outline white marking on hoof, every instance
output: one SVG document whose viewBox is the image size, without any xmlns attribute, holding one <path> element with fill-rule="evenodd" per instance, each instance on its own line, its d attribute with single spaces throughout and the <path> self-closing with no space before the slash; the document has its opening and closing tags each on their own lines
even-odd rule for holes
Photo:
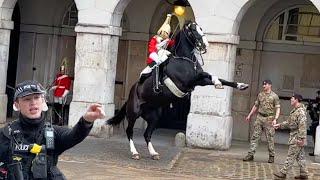
<svg viewBox="0 0 320 180">
<path fill-rule="evenodd" d="M 158 155 L 160 154 L 155 151 L 151 142 L 149 142 L 148 145 L 148 149 L 151 156 L 151 157 L 156 156 L 160 156 Z"/>
<path fill-rule="evenodd" d="M 214 85 L 215 89 L 223 89 L 225 88 L 221 85 L 223 84 L 216 84 Z"/>
<path fill-rule="evenodd" d="M 140 154 L 133 154 L 132 157 L 132 159 L 136 160 L 140 160 Z"/>
<path fill-rule="evenodd" d="M 132 155 L 139 154 L 136 149 L 134 145 L 134 143 L 132 139 L 129 140 L 130 146 L 130 150 Z"/>
<path fill-rule="evenodd" d="M 154 160 L 160 160 L 160 155 L 153 155 L 152 158 Z"/>
</svg>

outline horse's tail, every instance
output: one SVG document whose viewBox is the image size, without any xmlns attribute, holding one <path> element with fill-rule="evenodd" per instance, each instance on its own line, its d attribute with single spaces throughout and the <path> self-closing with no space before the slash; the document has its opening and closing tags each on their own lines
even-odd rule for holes
<svg viewBox="0 0 320 180">
<path fill-rule="evenodd" d="M 116 125 L 120 124 L 121 121 L 125 118 L 126 114 L 127 101 L 126 103 L 125 101 L 125 103 L 121 108 L 119 112 L 113 117 L 112 118 L 107 120 L 106 123 L 108 125 Z"/>
</svg>

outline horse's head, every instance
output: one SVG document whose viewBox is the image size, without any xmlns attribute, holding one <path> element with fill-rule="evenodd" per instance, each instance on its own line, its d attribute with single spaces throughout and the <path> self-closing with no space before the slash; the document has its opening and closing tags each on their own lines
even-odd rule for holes
<svg viewBox="0 0 320 180">
<path fill-rule="evenodd" d="M 206 53 L 207 49 L 207 48 L 209 44 L 206 37 L 203 32 L 202 29 L 197 23 L 189 21 L 189 22 L 186 23 L 183 28 L 183 32 L 184 32 L 187 38 L 194 47 L 195 48 L 202 54 Z"/>
</svg>

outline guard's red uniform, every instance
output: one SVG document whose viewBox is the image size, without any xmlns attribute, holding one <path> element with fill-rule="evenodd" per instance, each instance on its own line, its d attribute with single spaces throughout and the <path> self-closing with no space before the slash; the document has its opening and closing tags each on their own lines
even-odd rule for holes
<svg viewBox="0 0 320 180">
<path fill-rule="evenodd" d="M 55 86 L 57 86 L 54 92 L 54 96 L 57 97 L 62 97 L 65 91 L 65 90 L 69 90 L 70 92 L 71 82 L 71 78 L 66 75 L 60 74 L 58 74 L 56 79 L 55 82 Z"/>
<path fill-rule="evenodd" d="M 154 56 L 151 54 L 155 53 L 156 53 L 156 55 L 161 47 L 157 47 L 157 45 L 163 41 L 163 37 L 162 39 L 159 35 L 156 35 L 154 36 L 149 40 L 148 47 L 148 56 L 147 63 L 148 65 L 152 63 L 152 62 L 156 60 L 154 60 Z M 173 46 L 174 44 L 174 40 L 171 40 L 171 38 L 168 42 L 167 48 L 168 46 L 169 48 Z"/>
</svg>

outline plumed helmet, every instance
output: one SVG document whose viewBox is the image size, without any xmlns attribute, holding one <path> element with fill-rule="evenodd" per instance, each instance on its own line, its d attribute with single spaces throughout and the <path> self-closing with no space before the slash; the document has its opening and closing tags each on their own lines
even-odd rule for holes
<svg viewBox="0 0 320 180">
<path fill-rule="evenodd" d="M 63 65 L 60 66 L 60 71 L 64 71 L 65 70 L 65 66 Z"/>
<path fill-rule="evenodd" d="M 167 14 L 166 20 L 165 21 L 158 31 L 157 30 L 157 34 L 161 36 L 162 33 L 164 32 L 168 34 L 169 35 L 171 31 L 170 23 L 171 19 L 171 14 Z"/>
</svg>

